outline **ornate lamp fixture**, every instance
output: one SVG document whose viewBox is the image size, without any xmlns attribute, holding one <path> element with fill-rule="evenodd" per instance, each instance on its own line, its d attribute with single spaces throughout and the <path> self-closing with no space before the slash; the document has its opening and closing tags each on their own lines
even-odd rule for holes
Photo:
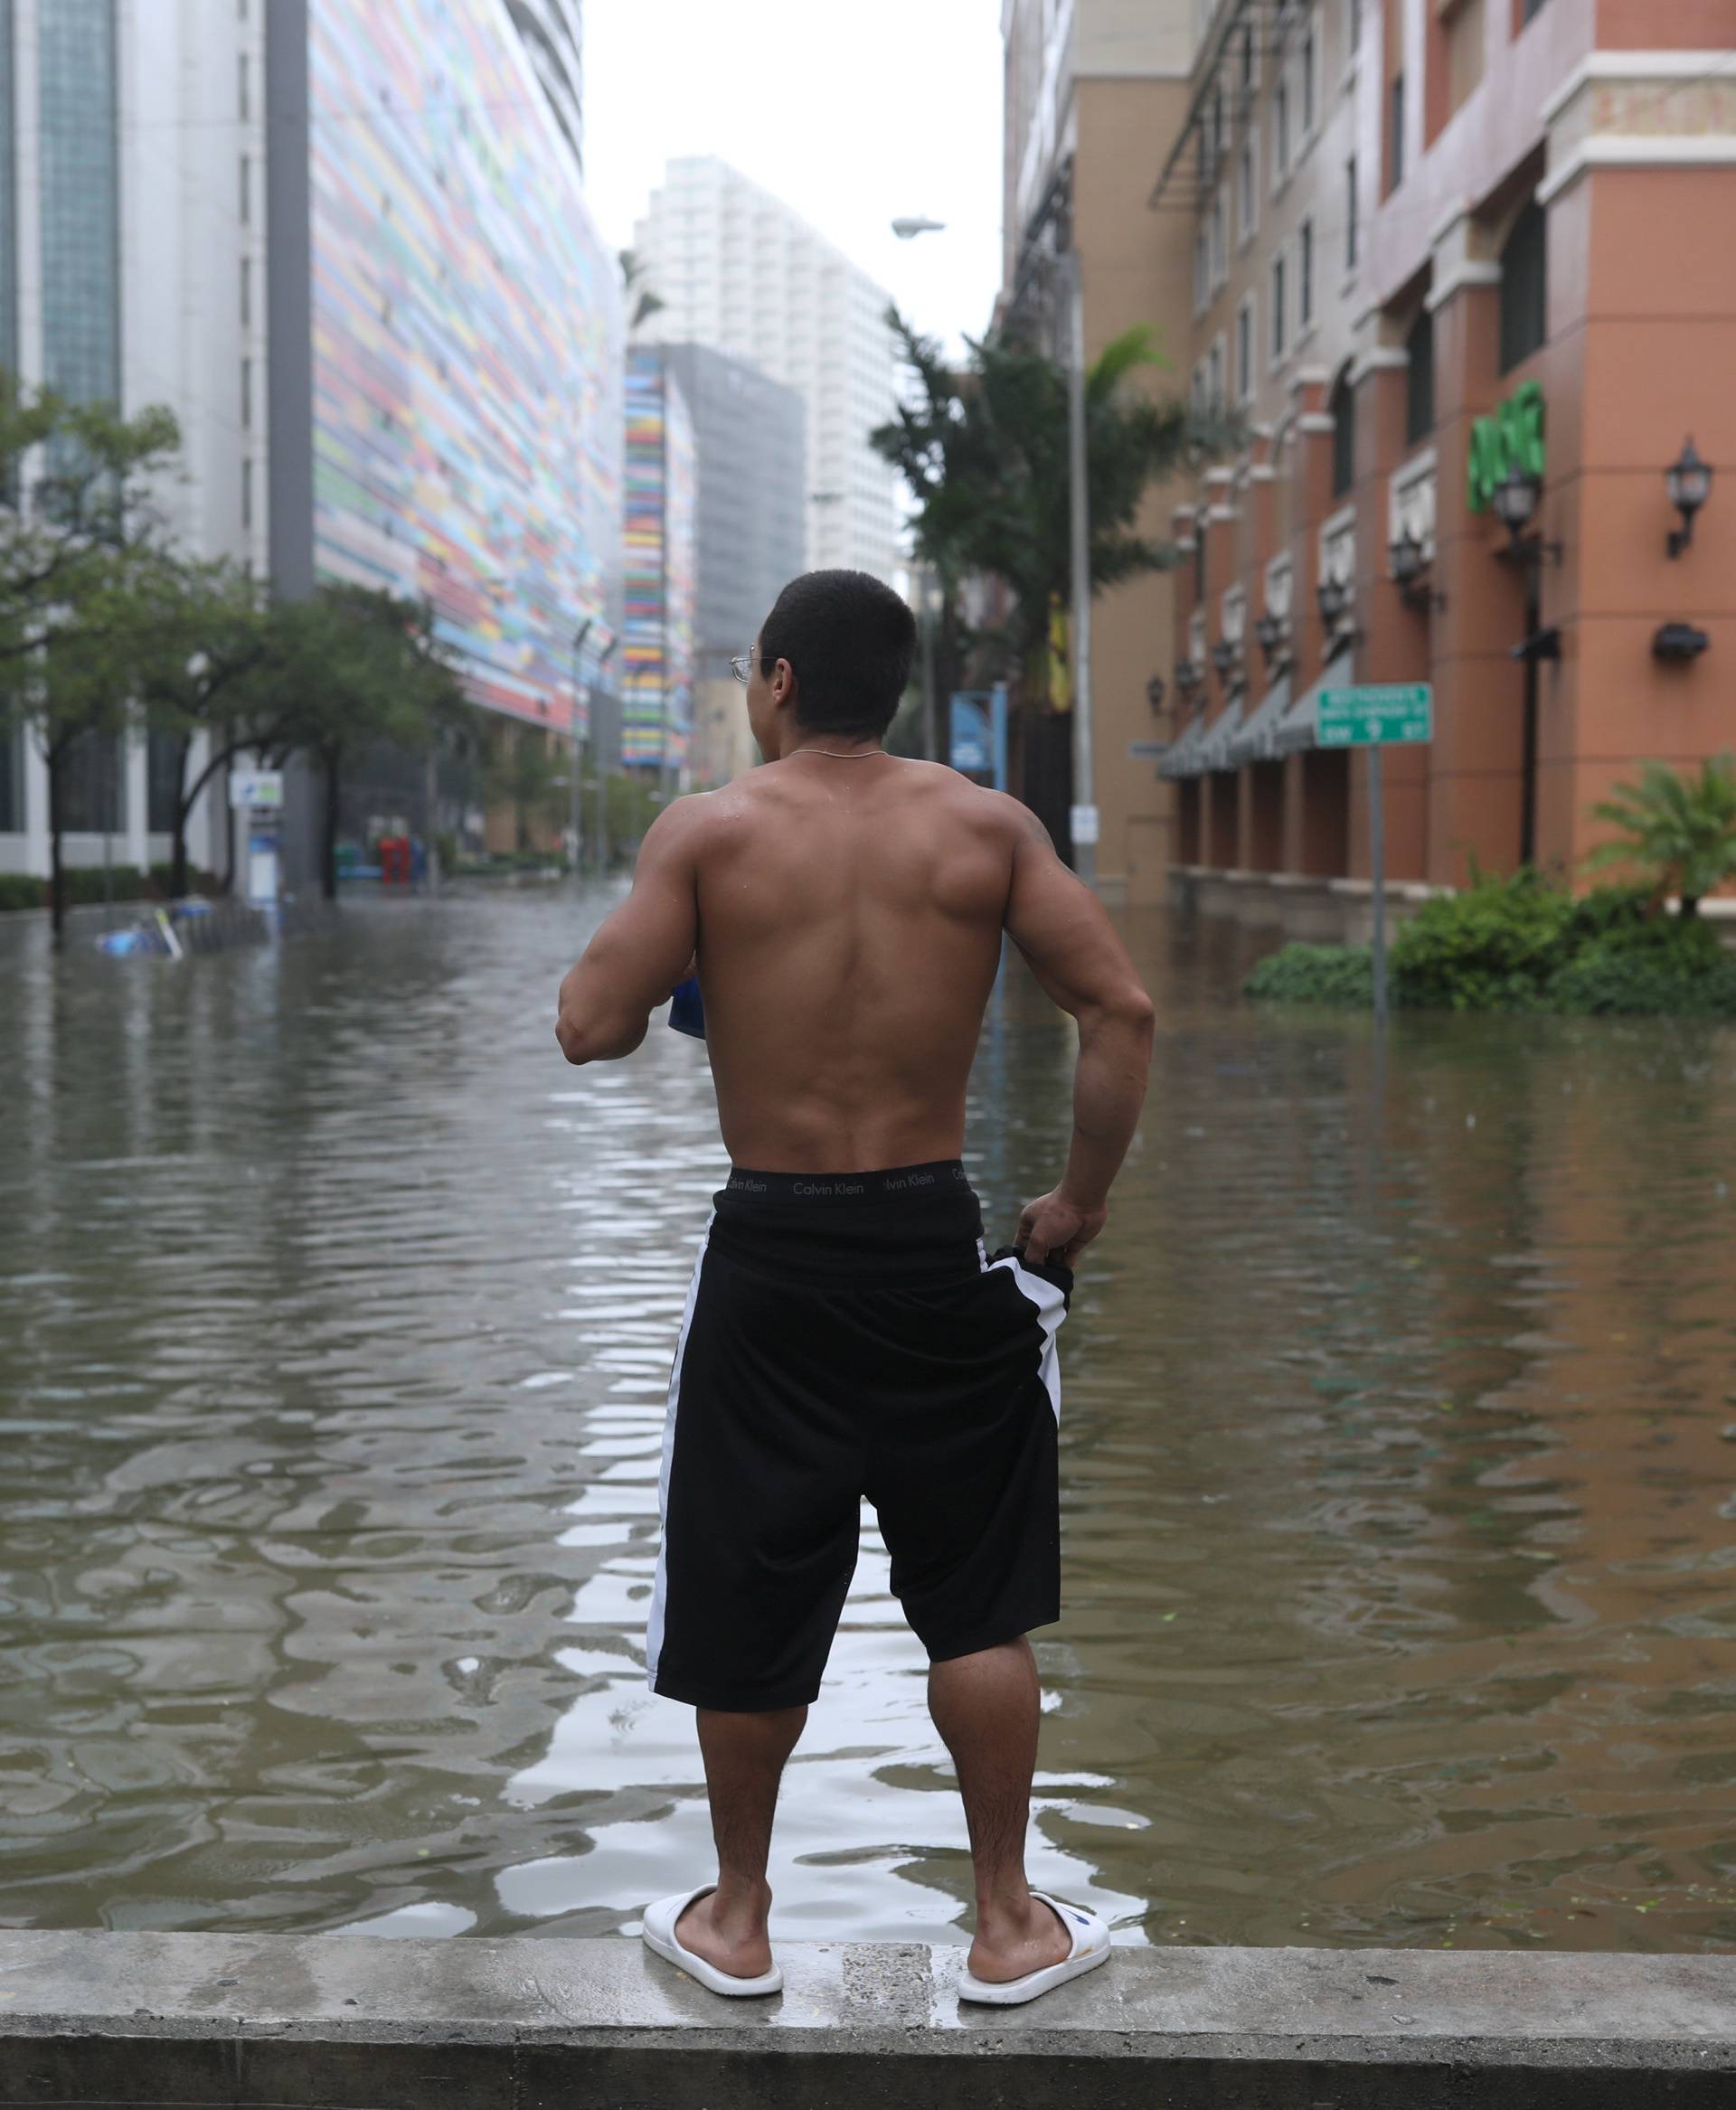
<svg viewBox="0 0 1736 2110">
<path fill-rule="evenodd" d="M 1690 436 L 1675 463 L 1665 473 L 1669 500 L 1681 515 L 1682 528 L 1669 532 L 1666 553 L 1674 560 L 1691 543 L 1694 516 L 1709 497 L 1714 470 L 1698 456 Z"/>
</svg>

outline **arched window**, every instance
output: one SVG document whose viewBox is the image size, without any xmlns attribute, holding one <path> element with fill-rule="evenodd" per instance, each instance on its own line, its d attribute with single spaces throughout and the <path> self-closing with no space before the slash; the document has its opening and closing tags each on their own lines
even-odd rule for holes
<svg viewBox="0 0 1736 2110">
<path fill-rule="evenodd" d="M 1332 467 L 1332 488 L 1335 498 L 1349 494 L 1354 480 L 1354 401 L 1347 368 L 1341 372 L 1328 397 L 1327 410 L 1334 422 Z"/>
<path fill-rule="evenodd" d="M 1546 221 L 1544 210 L 1533 199 L 1524 207 L 1511 229 L 1500 254 L 1501 279 L 1499 293 L 1499 364 L 1505 373 L 1544 344 L 1546 334 Z"/>
<path fill-rule="evenodd" d="M 1436 420 L 1433 315 L 1425 304 L 1414 320 L 1404 342 L 1407 355 L 1405 437 L 1407 446 L 1417 446 L 1433 431 Z"/>
</svg>

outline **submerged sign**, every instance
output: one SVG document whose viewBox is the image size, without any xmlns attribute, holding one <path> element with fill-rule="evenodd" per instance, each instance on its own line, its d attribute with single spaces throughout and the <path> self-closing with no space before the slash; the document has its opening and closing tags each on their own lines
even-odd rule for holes
<svg viewBox="0 0 1736 2110">
<path fill-rule="evenodd" d="M 1471 512 L 1486 510 L 1496 486 L 1515 465 L 1527 476 L 1542 481 L 1544 470 L 1544 400 L 1540 384 L 1532 380 L 1522 384 L 1494 413 L 1477 419 L 1472 423 L 1467 453 L 1467 498 Z"/>
</svg>

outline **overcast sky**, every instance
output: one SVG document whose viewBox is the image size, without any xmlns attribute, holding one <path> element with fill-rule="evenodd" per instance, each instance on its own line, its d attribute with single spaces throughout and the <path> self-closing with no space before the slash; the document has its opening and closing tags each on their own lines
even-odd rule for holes
<svg viewBox="0 0 1736 2110">
<path fill-rule="evenodd" d="M 586 0 L 584 106 L 587 187 L 604 237 L 624 248 L 668 158 L 714 152 L 784 199 L 882 284 L 921 329 L 949 338 L 985 329 L 999 280 L 1002 81 L 999 0 Z M 892 218 L 916 213 L 948 221 L 948 231 L 901 243 L 888 230 Z"/>
</svg>

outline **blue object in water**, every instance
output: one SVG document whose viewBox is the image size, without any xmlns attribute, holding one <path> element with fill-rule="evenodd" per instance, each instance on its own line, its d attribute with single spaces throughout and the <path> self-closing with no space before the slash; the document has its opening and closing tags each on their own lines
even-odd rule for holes
<svg viewBox="0 0 1736 2110">
<path fill-rule="evenodd" d="M 700 984 L 697 975 L 692 975 L 683 981 L 673 993 L 668 1023 L 674 1029 L 702 1040 L 706 1036 Z"/>
</svg>

